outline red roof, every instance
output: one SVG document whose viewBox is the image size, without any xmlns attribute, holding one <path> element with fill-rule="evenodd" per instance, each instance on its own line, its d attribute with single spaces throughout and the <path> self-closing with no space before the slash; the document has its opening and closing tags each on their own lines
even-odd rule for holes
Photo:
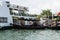
<svg viewBox="0 0 60 40">
<path fill-rule="evenodd" d="M 60 15 L 60 11 L 57 15 L 59 16 Z"/>
</svg>

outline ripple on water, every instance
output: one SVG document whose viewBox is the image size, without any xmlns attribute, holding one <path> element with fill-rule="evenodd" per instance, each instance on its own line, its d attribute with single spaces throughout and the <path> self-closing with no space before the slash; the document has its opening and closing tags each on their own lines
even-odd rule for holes
<svg viewBox="0 0 60 40">
<path fill-rule="evenodd" d="M 0 31 L 0 40 L 60 40 L 60 31 L 56 30 L 7 30 L 3 31 Z"/>
</svg>

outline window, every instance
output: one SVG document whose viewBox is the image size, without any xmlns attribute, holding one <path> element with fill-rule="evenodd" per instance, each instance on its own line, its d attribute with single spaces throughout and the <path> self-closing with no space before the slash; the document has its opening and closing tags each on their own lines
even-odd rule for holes
<svg viewBox="0 0 60 40">
<path fill-rule="evenodd" d="M 19 16 L 21 16 L 21 13 L 19 13 Z"/>
<path fill-rule="evenodd" d="M 0 23 L 7 23 L 7 17 L 0 17 Z"/>
<path fill-rule="evenodd" d="M 13 8 L 9 8 L 9 10 L 13 10 Z"/>
<path fill-rule="evenodd" d="M 19 8 L 19 6 L 16 7 Z"/>
<path fill-rule="evenodd" d="M 6 1 L 6 3 L 9 3 L 9 1 Z"/>
<path fill-rule="evenodd" d="M 7 7 L 10 7 L 10 4 L 8 4 Z"/>
<path fill-rule="evenodd" d="M 20 10 L 20 13 L 24 13 L 24 10 Z"/>
<path fill-rule="evenodd" d="M 17 13 L 13 13 L 15 15 L 19 15 Z"/>
</svg>

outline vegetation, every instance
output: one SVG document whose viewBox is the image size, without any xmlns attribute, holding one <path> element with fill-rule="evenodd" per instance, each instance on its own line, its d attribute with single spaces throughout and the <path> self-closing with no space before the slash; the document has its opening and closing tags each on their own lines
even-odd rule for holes
<svg viewBox="0 0 60 40">
<path fill-rule="evenodd" d="M 52 16 L 52 12 L 48 9 L 46 10 L 42 10 L 41 17 L 45 17 Z"/>
</svg>

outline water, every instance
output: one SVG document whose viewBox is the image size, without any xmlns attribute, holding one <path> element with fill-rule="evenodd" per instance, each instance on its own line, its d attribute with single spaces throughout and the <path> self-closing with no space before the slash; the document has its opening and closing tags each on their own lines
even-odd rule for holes
<svg viewBox="0 0 60 40">
<path fill-rule="evenodd" d="M 5 31 L 0 31 L 0 40 L 60 40 L 60 31 L 58 30 L 3 30 Z"/>
</svg>

